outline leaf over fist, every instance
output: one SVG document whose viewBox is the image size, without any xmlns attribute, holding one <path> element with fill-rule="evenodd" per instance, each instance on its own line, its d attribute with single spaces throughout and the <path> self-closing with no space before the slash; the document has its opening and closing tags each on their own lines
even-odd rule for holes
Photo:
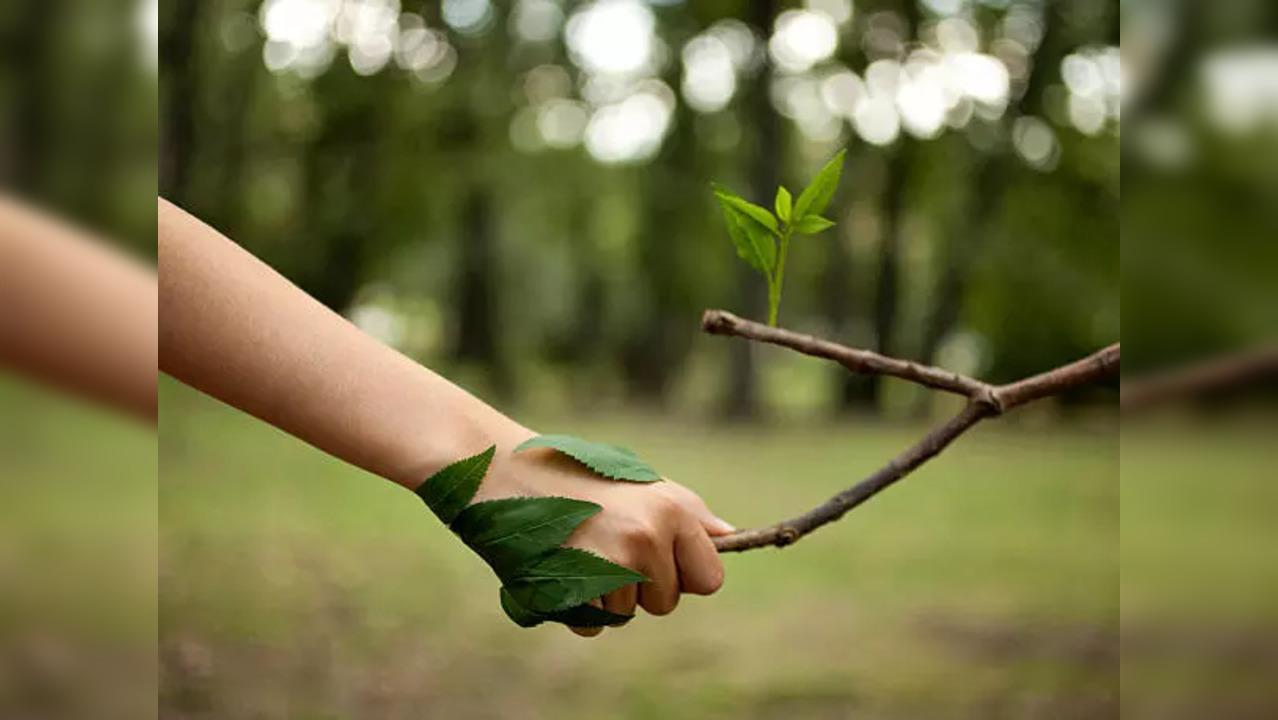
<svg viewBox="0 0 1278 720">
<path fill-rule="evenodd" d="M 599 634 L 604 626 L 625 624 L 638 606 L 657 616 L 672 612 L 682 593 L 711 594 L 723 584 L 723 568 L 710 536 L 732 532 L 731 526 L 712 515 L 696 494 L 661 477 L 628 449 L 561 436 L 538 436 L 521 442 L 513 451 L 491 448 L 444 468 L 419 486 L 416 493 L 463 541 L 480 555 L 502 580 L 501 607 L 514 622 L 527 628 L 548 621 L 564 623 L 585 637 Z"/>
</svg>

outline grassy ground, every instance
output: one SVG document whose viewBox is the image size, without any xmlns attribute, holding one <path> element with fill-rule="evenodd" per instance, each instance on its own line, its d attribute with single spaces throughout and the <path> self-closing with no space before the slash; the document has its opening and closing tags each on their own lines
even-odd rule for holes
<svg viewBox="0 0 1278 720">
<path fill-rule="evenodd" d="M 151 429 L 0 375 L 0 718 L 41 718 L 64 717 L 134 720 L 155 716 L 156 670 L 156 439 Z"/>
<path fill-rule="evenodd" d="M 686 599 L 676 614 L 659 619 L 642 616 L 627 628 L 584 641 L 555 626 L 521 631 L 500 615 L 495 579 L 406 492 L 327 458 L 306 446 L 191 393 L 177 391 L 166 401 L 161 446 L 160 542 L 162 715 L 175 718 L 547 718 L 946 718 L 1111 717 L 1116 703 L 1118 445 L 1113 431 L 1028 430 L 1001 423 L 978 429 L 941 458 L 853 515 L 792 547 L 728 556 L 726 586 L 716 597 Z M 700 492 L 718 513 L 742 526 L 763 523 L 800 511 L 874 468 L 918 436 L 919 428 L 860 425 L 723 429 L 687 421 L 601 417 L 540 419 L 535 427 L 629 445 L 660 469 Z"/>
</svg>

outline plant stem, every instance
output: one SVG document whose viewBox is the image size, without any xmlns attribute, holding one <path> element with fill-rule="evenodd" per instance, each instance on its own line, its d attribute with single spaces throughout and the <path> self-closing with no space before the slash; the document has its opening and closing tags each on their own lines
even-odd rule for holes
<svg viewBox="0 0 1278 720">
<path fill-rule="evenodd" d="M 786 259 L 791 235 L 791 229 L 788 225 L 781 235 L 778 260 L 775 272 L 769 283 L 769 317 L 768 322 L 769 326 L 775 327 L 777 322 L 779 307 L 783 286 Z"/>
</svg>

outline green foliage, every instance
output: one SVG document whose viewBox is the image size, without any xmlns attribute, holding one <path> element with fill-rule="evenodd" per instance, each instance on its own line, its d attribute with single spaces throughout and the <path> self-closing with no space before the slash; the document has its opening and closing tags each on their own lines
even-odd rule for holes
<svg viewBox="0 0 1278 720">
<path fill-rule="evenodd" d="M 718 190 L 716 194 L 722 202 L 730 206 L 740 213 L 744 214 L 771 232 L 775 233 L 779 232 L 779 225 L 777 219 L 767 209 L 749 202 L 740 197 L 723 190 Z"/>
<path fill-rule="evenodd" d="M 585 550 L 559 547 L 521 568 L 520 575 L 505 583 L 509 596 L 521 606 L 534 612 L 553 612 L 562 611 L 603 595 L 622 586 L 647 581 L 644 575 L 616 564 Z"/>
<path fill-rule="evenodd" d="M 789 222 L 791 218 L 792 202 L 792 197 L 788 190 L 783 186 L 779 186 L 777 192 L 774 204 L 777 216 L 782 222 Z"/>
<path fill-rule="evenodd" d="M 740 211 L 720 196 L 726 224 L 738 255 L 754 268 L 765 276 L 770 274 L 776 261 L 776 247 L 772 232 Z"/>
<path fill-rule="evenodd" d="M 518 452 L 529 448 L 542 447 L 551 448 L 571 457 L 602 476 L 617 480 L 636 482 L 654 482 L 662 479 L 661 475 L 645 463 L 631 451 L 622 447 L 588 442 L 574 437 L 561 435 L 540 435 L 523 443 L 514 450 Z"/>
<path fill-rule="evenodd" d="M 795 232 L 802 234 L 809 235 L 818 233 L 833 226 L 834 222 L 821 216 L 809 215 L 795 226 Z"/>
<path fill-rule="evenodd" d="M 584 550 L 561 546 L 582 522 L 602 510 L 596 503 L 562 497 L 510 498 L 471 503 L 497 449 L 493 446 L 480 453 L 447 466 L 417 487 L 416 494 L 470 547 L 489 564 L 503 584 L 499 595 L 504 612 L 517 624 L 526 628 L 548 621 L 583 627 L 596 627 L 624 622 L 631 617 L 610 613 L 587 603 L 622 586 L 647 581 L 645 576 Z M 609 477 L 644 482 L 660 477 L 626 449 L 590 443 L 564 436 L 542 436 L 519 447 L 554 447 L 591 467 L 603 467 Z"/>
<path fill-rule="evenodd" d="M 415 491 L 426 503 L 431 510 L 446 524 L 452 524 L 474 496 L 494 456 L 496 446 L 492 446 L 480 454 L 460 460 L 445 467 L 420 486 Z"/>
<path fill-rule="evenodd" d="M 795 201 L 786 187 L 779 187 L 774 200 L 775 214 L 716 185 L 713 190 L 721 205 L 729 233 L 739 256 L 766 277 L 769 291 L 769 325 L 775 326 L 783 287 L 785 266 L 790 240 L 796 235 L 812 235 L 830 228 L 836 223 L 820 215 L 828 205 L 840 181 L 845 151 L 840 151 L 821 170 Z"/>
<path fill-rule="evenodd" d="M 529 610 L 519 603 L 504 586 L 500 592 L 501 606 L 508 616 L 521 627 L 533 627 L 547 621 L 556 622 L 575 627 L 598 627 L 620 623 L 630 620 L 631 616 L 615 614 L 589 604 L 581 605 L 564 610 L 551 613 L 538 613 Z"/>
<path fill-rule="evenodd" d="M 841 151 L 826 164 L 799 197 L 794 206 L 794 214 L 796 221 L 801 221 L 804 217 L 819 215 L 826 209 L 839 183 L 846 151 Z"/>
<path fill-rule="evenodd" d="M 576 527 L 600 511 L 601 507 L 591 502 L 559 497 L 540 497 L 536 498 L 512 498 L 487 501 L 472 505 L 461 513 L 451 525 L 459 535 L 466 537 L 473 548 L 493 567 L 512 567 L 536 557 L 538 548 L 555 547 L 566 541 Z"/>
</svg>

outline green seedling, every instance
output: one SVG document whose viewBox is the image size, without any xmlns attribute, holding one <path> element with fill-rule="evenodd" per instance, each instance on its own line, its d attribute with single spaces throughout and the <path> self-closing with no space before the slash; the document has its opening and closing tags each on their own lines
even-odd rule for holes
<svg viewBox="0 0 1278 720">
<path fill-rule="evenodd" d="M 729 233 L 739 256 L 764 276 L 768 284 L 769 310 L 768 325 L 776 326 L 783 286 L 786 263 L 790 242 L 795 236 L 817 234 L 833 226 L 834 222 L 822 216 L 838 185 L 846 151 L 842 151 L 829 161 L 795 201 L 784 186 L 778 188 L 774 203 L 775 213 L 744 199 L 717 185 L 713 188 L 722 208 Z"/>
</svg>

